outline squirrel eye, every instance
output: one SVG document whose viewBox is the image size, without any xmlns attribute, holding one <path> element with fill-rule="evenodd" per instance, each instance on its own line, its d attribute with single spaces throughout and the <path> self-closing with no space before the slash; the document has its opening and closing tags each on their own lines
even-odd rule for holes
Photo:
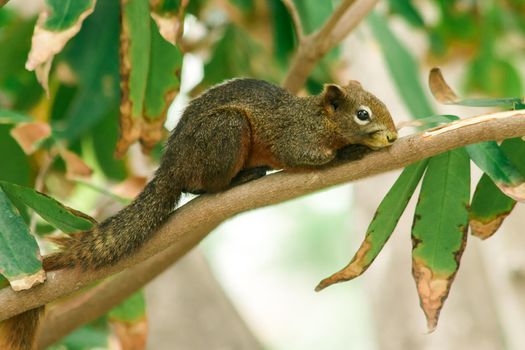
<svg viewBox="0 0 525 350">
<path fill-rule="evenodd" d="M 366 120 L 370 119 L 369 112 L 363 109 L 359 109 L 357 113 L 357 118 L 362 121 L 366 121 Z"/>
<path fill-rule="evenodd" d="M 369 107 L 365 106 L 360 106 L 355 115 L 354 119 L 357 124 L 362 125 L 368 124 L 371 120 L 372 116 L 372 113 Z"/>
</svg>

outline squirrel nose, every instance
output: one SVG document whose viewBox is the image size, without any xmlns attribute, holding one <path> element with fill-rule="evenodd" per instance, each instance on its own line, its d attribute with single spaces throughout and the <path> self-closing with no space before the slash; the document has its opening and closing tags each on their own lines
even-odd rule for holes
<svg viewBox="0 0 525 350">
<path fill-rule="evenodd" d="M 391 143 L 392 143 L 397 140 L 398 137 L 396 132 L 389 132 L 386 136 L 388 142 Z"/>
</svg>

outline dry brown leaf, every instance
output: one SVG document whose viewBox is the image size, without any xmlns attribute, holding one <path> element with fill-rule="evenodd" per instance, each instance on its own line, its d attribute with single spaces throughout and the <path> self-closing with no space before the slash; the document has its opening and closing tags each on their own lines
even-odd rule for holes
<svg viewBox="0 0 525 350">
<path fill-rule="evenodd" d="M 17 126 L 10 131 L 11 136 L 15 139 L 26 154 L 29 155 L 35 152 L 39 148 L 40 142 L 47 138 L 51 135 L 51 128 L 48 123 L 40 122 L 32 122 L 28 123 L 22 123 Z"/>
<path fill-rule="evenodd" d="M 429 83 L 430 89 L 432 93 L 436 100 L 444 104 L 450 104 L 459 101 L 459 98 L 450 87 L 446 82 L 439 68 L 435 67 L 431 71 L 429 75 Z"/>
<path fill-rule="evenodd" d="M 66 149 L 59 149 L 60 156 L 64 161 L 66 165 L 66 178 L 68 179 L 83 178 L 90 177 L 92 173 L 92 169 L 76 154 Z"/>
<path fill-rule="evenodd" d="M 46 277 L 44 270 L 40 269 L 39 271 L 34 274 L 17 279 L 11 279 L 10 282 L 11 287 L 14 291 L 18 291 L 25 290 L 29 289 L 36 285 L 43 283 L 45 281 Z"/>
<path fill-rule="evenodd" d="M 31 47 L 25 67 L 30 71 L 35 71 L 38 81 L 48 94 L 48 79 L 49 73 L 54 56 L 61 51 L 69 40 L 78 33 L 85 18 L 93 12 L 97 0 L 93 0 L 92 6 L 82 13 L 79 17 L 78 21 L 72 26 L 62 31 L 51 31 L 43 28 L 44 23 L 50 15 L 49 8 L 40 13 L 33 34 Z"/>
</svg>

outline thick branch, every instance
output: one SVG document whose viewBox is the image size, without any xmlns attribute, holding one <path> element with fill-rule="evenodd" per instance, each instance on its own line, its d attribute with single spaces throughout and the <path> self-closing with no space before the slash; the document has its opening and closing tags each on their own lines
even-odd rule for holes
<svg viewBox="0 0 525 350">
<path fill-rule="evenodd" d="M 0 290 L 0 320 L 8 318 L 24 311 L 50 302 L 88 285 L 97 280 L 108 276 L 131 266 L 137 265 L 127 271 L 128 283 L 138 276 L 150 274 L 142 277 L 148 280 L 154 273 L 147 269 L 147 263 L 139 264 L 157 253 L 154 259 L 174 261 L 192 248 L 220 223 L 236 214 L 253 209 L 278 203 L 329 187 L 402 167 L 422 159 L 459 147 L 478 142 L 516 137 L 525 135 L 525 111 L 513 111 L 494 114 L 479 123 L 472 123 L 430 136 L 416 134 L 402 138 L 388 148 L 372 153 L 361 160 L 337 165 L 305 173 L 280 172 L 218 194 L 202 196 L 177 209 L 151 240 L 146 243 L 137 253 L 109 268 L 93 271 L 66 270 L 49 273 L 47 282 L 28 291 L 15 292 L 7 288 Z M 114 288 L 124 290 L 126 286 L 120 287 L 115 282 Z M 133 288 L 141 287 L 134 284 Z"/>
<path fill-rule="evenodd" d="M 317 63 L 329 50 L 333 48 L 353 30 L 357 25 L 374 7 L 378 0 L 344 0 L 318 32 L 308 36 L 301 42 L 282 86 L 293 93 L 297 93 L 304 84 L 308 76 Z"/>
</svg>

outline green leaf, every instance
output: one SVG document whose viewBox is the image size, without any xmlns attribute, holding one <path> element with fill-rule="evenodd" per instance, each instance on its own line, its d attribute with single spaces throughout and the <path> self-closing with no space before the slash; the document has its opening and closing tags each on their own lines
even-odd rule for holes
<svg viewBox="0 0 525 350">
<path fill-rule="evenodd" d="M 38 102 L 42 96 L 43 92 L 33 73 L 25 69 L 25 64 L 31 44 L 31 38 L 34 28 L 35 22 L 35 18 L 24 18 L 13 15 L 8 21 L 0 26 L 0 47 L 10 49 L 4 49 L 0 50 L 0 92 L 2 96 L 1 107 L 8 107 L 17 110 L 28 110 Z M 7 11 L 3 8 L 1 12 Z"/>
<path fill-rule="evenodd" d="M 81 14 L 90 8 L 93 4 L 93 0 L 46 0 L 46 3 L 49 8 L 50 15 L 47 17 L 44 23 L 43 28 L 53 31 L 61 31 L 70 27 L 76 24 Z"/>
<path fill-rule="evenodd" d="M 94 220 L 90 220 L 88 216 L 72 209 L 66 207 L 54 199 L 48 196 L 29 188 L 2 181 L 0 181 L 0 186 L 9 197 L 21 202 L 35 210 L 42 218 L 54 226 L 66 233 L 88 230 L 93 226 Z"/>
<path fill-rule="evenodd" d="M 466 243 L 466 236 L 468 225 L 468 214 L 467 210 L 470 192 L 470 167 L 468 155 L 464 149 L 457 149 L 437 156 L 430 159 L 427 171 L 424 177 L 415 213 L 412 231 L 413 251 L 413 272 L 420 298 L 421 306 L 426 316 L 429 330 L 435 329 L 441 308 L 448 295 L 452 282 L 459 267 L 459 262 Z"/>
<path fill-rule="evenodd" d="M 151 42 L 150 57 L 147 80 L 147 87 L 144 98 L 144 118 L 150 121 L 157 120 L 164 120 L 168 109 L 180 86 L 180 75 L 182 64 L 182 54 L 180 50 L 163 39 L 156 28 L 154 23 L 151 19 L 150 23 L 151 27 Z"/>
<path fill-rule="evenodd" d="M 263 60 L 265 55 L 261 47 L 245 32 L 233 25 L 228 25 L 225 29 L 223 36 L 216 44 L 209 62 L 204 65 L 204 81 L 206 85 L 214 85 L 228 79 L 241 76 L 251 77 L 250 76 L 268 77 L 270 68 L 266 61 L 266 71 L 262 76 L 258 74 L 256 64 Z"/>
<path fill-rule="evenodd" d="M 22 113 L 10 110 L 2 109 L 0 109 L 0 124 L 15 124 L 23 122 L 31 122 L 32 118 Z"/>
<path fill-rule="evenodd" d="M 31 234 L 28 227 L 4 191 L 0 187 L 0 273 L 8 279 L 15 290 L 30 288 L 35 283 L 44 281 L 44 275 L 40 259 L 39 250 L 36 240 Z"/>
<path fill-rule="evenodd" d="M 108 339 L 110 335 L 110 330 L 108 326 L 106 317 L 102 317 L 82 327 L 77 329 L 66 337 L 48 348 L 48 350 L 83 350 L 108 349 Z"/>
<path fill-rule="evenodd" d="M 273 54 L 279 64 L 281 64 L 283 68 L 287 68 L 288 61 L 293 54 L 294 50 L 297 46 L 297 42 L 294 30 L 292 19 L 286 8 L 283 4 L 281 0 L 268 0 L 268 5 L 271 12 L 273 43 Z"/>
<path fill-rule="evenodd" d="M 124 161 L 114 157 L 114 152 L 117 142 L 119 134 L 118 126 L 119 112 L 118 108 L 111 111 L 92 129 L 91 134 L 92 140 L 91 144 L 98 163 L 104 174 L 109 178 L 114 180 L 123 181 L 127 176 L 126 166 Z"/>
<path fill-rule="evenodd" d="M 470 157 L 479 168 L 484 171 L 505 194 L 516 200 L 525 200 L 525 177 L 513 164 L 499 147 L 496 142 L 492 141 L 466 146 L 467 151 Z"/>
<path fill-rule="evenodd" d="M 516 203 L 514 199 L 510 198 L 504 194 L 500 190 L 489 177 L 488 175 L 484 174 L 478 183 L 472 201 L 469 213 L 470 225 L 472 230 L 472 234 L 480 238 L 485 239 L 493 235 L 501 225 L 503 221 L 510 213 L 513 209 Z M 525 142 L 519 138 L 504 140 L 500 147 L 501 151 L 507 156 L 510 161 L 523 176 L 525 173 Z"/>
<path fill-rule="evenodd" d="M 0 157 L 0 162 L 3 164 L 9 164 L 9 166 L 0 166 L 0 180 L 4 180 L 22 185 L 30 185 L 31 171 L 28 159 L 18 144 L 10 135 L 10 131 L 13 127 L 9 125 L 0 125 L 0 150 L 2 150 Z"/>
<path fill-rule="evenodd" d="M 182 62 L 182 54 L 179 49 L 162 38 L 154 21 L 150 16 L 148 2 L 141 0 L 130 0 L 123 4 L 122 25 L 124 29 L 121 36 L 123 43 L 121 53 L 123 61 L 127 63 L 122 66 L 122 96 L 120 120 L 121 129 L 119 141 L 117 145 L 117 157 L 122 157 L 133 142 L 140 141 L 143 149 L 148 152 L 163 138 L 163 126 L 167 113 L 168 108 L 178 91 L 180 84 L 180 73 Z"/>
<path fill-rule="evenodd" d="M 424 21 L 421 15 L 411 0 L 389 0 L 390 9 L 395 13 L 400 15 L 412 25 L 419 28 L 423 28 L 425 25 Z"/>
<path fill-rule="evenodd" d="M 428 160 L 424 160 L 406 167 L 384 198 L 376 211 L 373 219 L 368 228 L 363 242 L 355 255 L 347 266 L 338 272 L 320 282 L 316 289 L 317 292 L 332 284 L 350 280 L 364 273 L 380 252 L 387 241 L 390 237 L 415 190 L 427 166 Z"/>
<path fill-rule="evenodd" d="M 52 124 L 55 137 L 66 139 L 70 142 L 76 140 L 87 132 L 112 110 L 118 109 L 120 95 L 119 78 L 119 3 L 115 1 L 97 1 L 94 13 L 86 18 L 79 33 L 68 43 L 59 59 L 65 63 L 72 71 L 79 87 L 73 91 L 74 95 L 69 99 L 70 103 L 66 106 L 56 109 L 64 112 L 59 119 L 54 119 Z M 54 104 L 63 103 L 58 99 Z"/>
<path fill-rule="evenodd" d="M 390 30 L 387 19 L 373 11 L 368 17 L 368 22 L 385 58 L 390 73 L 398 88 L 400 94 L 408 108 L 414 118 L 418 118 L 434 114 L 430 102 L 425 94 L 420 80 L 419 65 L 412 55 Z"/>
<path fill-rule="evenodd" d="M 146 303 L 144 295 L 144 291 L 140 290 L 125 300 L 120 304 L 115 307 L 109 312 L 108 316 L 110 320 L 122 321 L 123 322 L 134 323 L 143 320 L 146 316 Z"/>
</svg>

